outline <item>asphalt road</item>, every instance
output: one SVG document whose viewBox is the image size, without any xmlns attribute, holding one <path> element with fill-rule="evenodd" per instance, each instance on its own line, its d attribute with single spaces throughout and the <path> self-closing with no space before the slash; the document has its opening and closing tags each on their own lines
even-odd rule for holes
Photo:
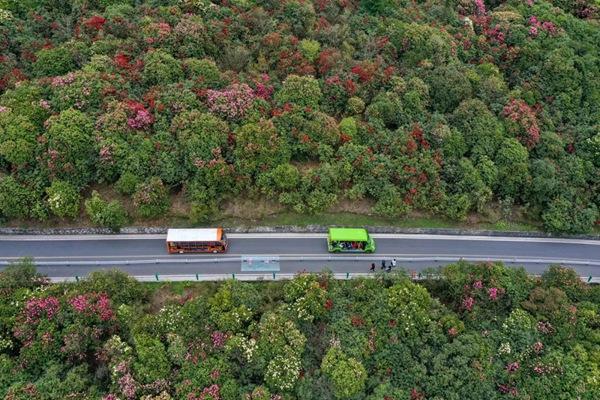
<svg viewBox="0 0 600 400">
<path fill-rule="evenodd" d="M 85 276 L 92 270 L 117 267 L 133 275 L 147 275 L 241 273 L 241 257 L 253 255 L 279 256 L 280 272 L 291 273 L 303 270 L 319 271 L 326 267 L 335 272 L 366 272 L 373 261 L 379 269 L 381 259 L 399 258 L 398 265 L 418 272 L 427 267 L 447 264 L 462 258 L 471 261 L 502 260 L 508 265 L 523 265 L 531 274 L 541 274 L 549 265 L 557 263 L 574 267 L 581 276 L 600 276 L 600 240 L 576 240 L 566 239 L 425 235 L 391 234 L 373 234 L 377 245 L 376 254 L 335 255 L 336 259 L 329 261 L 324 234 L 229 234 L 230 246 L 228 253 L 216 255 L 167 255 L 164 235 L 47 236 L 0 236 L 0 265 L 28 256 L 34 258 L 40 272 L 53 277 Z"/>
</svg>

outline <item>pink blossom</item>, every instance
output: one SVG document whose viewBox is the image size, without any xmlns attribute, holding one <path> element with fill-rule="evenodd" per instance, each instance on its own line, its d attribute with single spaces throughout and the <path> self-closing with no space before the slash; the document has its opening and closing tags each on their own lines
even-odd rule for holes
<svg viewBox="0 0 600 400">
<path fill-rule="evenodd" d="M 474 299 L 472 297 L 468 297 L 464 299 L 462 303 L 463 307 L 464 308 L 468 311 L 471 311 L 475 303 Z"/>
<path fill-rule="evenodd" d="M 150 112 L 144 109 L 142 110 L 137 110 L 135 116 L 132 118 L 128 118 L 127 123 L 130 128 L 135 129 L 144 129 L 151 125 L 154 121 L 154 118 Z"/>
<path fill-rule="evenodd" d="M 529 34 L 533 37 L 536 37 L 538 34 L 538 28 L 535 26 L 531 26 L 529 30 Z"/>
<path fill-rule="evenodd" d="M 113 394 L 109 394 L 105 396 L 101 399 L 104 400 L 119 400 L 117 396 Z"/>
<path fill-rule="evenodd" d="M 128 399 L 134 399 L 137 391 L 136 383 L 134 379 L 128 372 L 127 374 L 120 378 L 118 382 L 121 393 Z"/>
<path fill-rule="evenodd" d="M 539 342 L 534 343 L 532 347 L 535 353 L 538 354 L 543 350 L 544 346 L 542 342 L 538 341 Z"/>
<path fill-rule="evenodd" d="M 485 15 L 486 13 L 486 9 L 485 5 L 484 0 L 474 0 L 476 10 L 476 14 L 480 16 Z"/>
<path fill-rule="evenodd" d="M 481 280 L 478 280 L 473 283 L 473 288 L 478 289 L 484 288 L 483 287 L 483 285 Z"/>
<path fill-rule="evenodd" d="M 533 369 L 534 372 L 540 375 L 543 374 L 544 374 L 545 370 L 543 367 L 544 366 L 536 365 Z"/>
<path fill-rule="evenodd" d="M 506 367 L 507 372 L 512 373 L 517 371 L 520 367 L 520 366 L 519 362 L 515 361 L 516 362 L 509 363 Z"/>
<path fill-rule="evenodd" d="M 31 324 L 33 323 L 37 323 L 41 317 L 45 314 L 48 319 L 50 320 L 55 316 L 58 311 L 60 307 L 60 303 L 56 297 L 51 296 L 46 298 L 33 298 L 27 301 L 25 308 L 25 314 L 26 322 Z"/>
<path fill-rule="evenodd" d="M 50 109 L 50 105 L 48 101 L 44 99 L 41 99 L 39 102 L 40 107 L 44 108 L 44 109 L 48 110 Z"/>
<path fill-rule="evenodd" d="M 450 327 L 452 328 L 448 329 L 448 334 L 451 336 L 456 336 L 458 333 L 457 329 L 454 327 Z"/>
<path fill-rule="evenodd" d="M 554 333 L 555 329 L 554 328 L 550 322 L 540 321 L 539 321 L 537 325 L 537 330 L 544 334 L 550 334 Z"/>
<path fill-rule="evenodd" d="M 105 293 L 101 293 L 99 297 L 96 304 L 96 310 L 100 316 L 101 321 L 105 321 L 110 320 L 113 316 L 113 311 L 111 307 L 111 303 L 109 297 Z"/>
<path fill-rule="evenodd" d="M 9 112 L 10 110 L 9 108 L 4 106 L 0 106 L 0 113 Z"/>
<path fill-rule="evenodd" d="M 498 289 L 494 287 L 488 289 L 488 293 L 490 300 L 496 301 L 498 294 Z"/>
<path fill-rule="evenodd" d="M 207 98 L 208 106 L 211 112 L 217 113 L 231 119 L 242 119 L 247 111 L 252 105 L 256 96 L 253 90 L 246 84 L 234 84 L 223 90 L 207 90 Z"/>
<path fill-rule="evenodd" d="M 524 144 L 530 149 L 534 147 L 540 140 L 540 131 L 535 111 L 526 103 L 522 100 L 513 98 L 506 104 L 503 110 L 504 117 L 516 123 L 515 127 L 511 128 L 519 139 Z"/>
<path fill-rule="evenodd" d="M 211 335 L 212 342 L 214 347 L 216 348 L 220 348 L 224 346 L 226 338 L 225 334 L 219 331 L 214 331 Z"/>
<path fill-rule="evenodd" d="M 51 85 L 54 87 L 58 87 L 65 86 L 71 83 L 75 80 L 76 76 L 73 72 L 71 72 L 67 74 L 66 75 L 53 77 L 51 81 Z"/>
<path fill-rule="evenodd" d="M 218 369 L 214 369 L 211 373 L 210 375 L 211 379 L 215 381 L 219 379 L 220 375 L 221 375 L 219 370 Z"/>
<path fill-rule="evenodd" d="M 203 390 L 198 399 L 199 400 L 211 399 L 212 400 L 219 400 L 221 399 L 220 394 L 220 388 L 217 384 L 213 384 Z"/>
<path fill-rule="evenodd" d="M 557 28 L 555 24 L 549 21 L 544 21 L 542 24 L 542 29 L 547 32 L 551 35 L 556 35 L 557 33 Z"/>
<path fill-rule="evenodd" d="M 85 312 L 88 310 L 89 306 L 88 300 L 86 296 L 84 295 L 79 295 L 72 299 L 69 302 L 76 312 L 81 313 Z"/>
<path fill-rule="evenodd" d="M 262 98 L 266 100 L 270 99 L 271 96 L 274 90 L 273 86 L 267 84 L 271 80 L 268 74 L 261 74 L 261 81 L 255 81 L 255 85 L 254 94 L 257 98 Z"/>
<path fill-rule="evenodd" d="M 112 151 L 111 146 L 102 146 L 99 151 L 99 156 L 101 161 L 106 162 L 108 162 L 112 160 Z"/>
</svg>

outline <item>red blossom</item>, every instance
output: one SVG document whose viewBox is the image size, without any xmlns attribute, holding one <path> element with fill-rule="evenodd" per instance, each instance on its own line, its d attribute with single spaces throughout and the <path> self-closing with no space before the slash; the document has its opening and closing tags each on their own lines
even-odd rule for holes
<svg viewBox="0 0 600 400">
<path fill-rule="evenodd" d="M 106 22 L 106 19 L 101 16 L 92 16 L 83 23 L 89 28 L 97 30 L 101 30 Z"/>
<path fill-rule="evenodd" d="M 534 147 L 540 140 L 540 131 L 534 110 L 526 103 L 522 100 L 512 98 L 506 105 L 503 110 L 503 114 L 505 118 L 516 123 L 516 126 L 511 128 L 513 132 L 518 137 L 520 141 L 530 149 Z"/>
<path fill-rule="evenodd" d="M 126 69 L 130 67 L 130 58 L 126 55 L 122 53 L 118 53 L 113 59 L 113 60 L 118 67 Z"/>
</svg>

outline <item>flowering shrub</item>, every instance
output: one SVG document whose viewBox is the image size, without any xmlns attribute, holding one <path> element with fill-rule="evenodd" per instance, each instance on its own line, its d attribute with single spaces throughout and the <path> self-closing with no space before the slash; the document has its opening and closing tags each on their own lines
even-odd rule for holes
<svg viewBox="0 0 600 400">
<path fill-rule="evenodd" d="M 540 131 L 536 115 L 532 108 L 527 105 L 524 101 L 516 99 L 511 99 L 508 104 L 504 107 L 503 114 L 508 120 L 510 122 L 508 126 L 512 133 L 516 135 L 523 144 L 530 148 L 534 147 L 540 141 Z"/>
<path fill-rule="evenodd" d="M 207 101 L 209 109 L 213 112 L 231 120 L 238 120 L 243 118 L 250 107 L 251 107 L 256 96 L 254 92 L 246 83 L 242 84 L 234 84 L 222 90 L 207 90 Z M 261 90 L 262 97 L 266 94 L 264 86 Z"/>
<path fill-rule="evenodd" d="M 133 198 L 134 203 L 137 209 L 137 213 L 144 218 L 155 218 L 164 215 L 170 207 L 167 191 L 159 177 L 153 177 L 147 181 L 137 185 Z"/>
</svg>

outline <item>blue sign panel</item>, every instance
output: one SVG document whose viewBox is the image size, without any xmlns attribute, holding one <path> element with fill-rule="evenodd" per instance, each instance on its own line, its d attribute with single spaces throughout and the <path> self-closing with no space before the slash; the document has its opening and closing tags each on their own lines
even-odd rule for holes
<svg viewBox="0 0 600 400">
<path fill-rule="evenodd" d="M 245 255 L 241 257 L 241 272 L 279 272 L 280 270 L 279 256 L 271 256 L 249 255 Z"/>
</svg>

